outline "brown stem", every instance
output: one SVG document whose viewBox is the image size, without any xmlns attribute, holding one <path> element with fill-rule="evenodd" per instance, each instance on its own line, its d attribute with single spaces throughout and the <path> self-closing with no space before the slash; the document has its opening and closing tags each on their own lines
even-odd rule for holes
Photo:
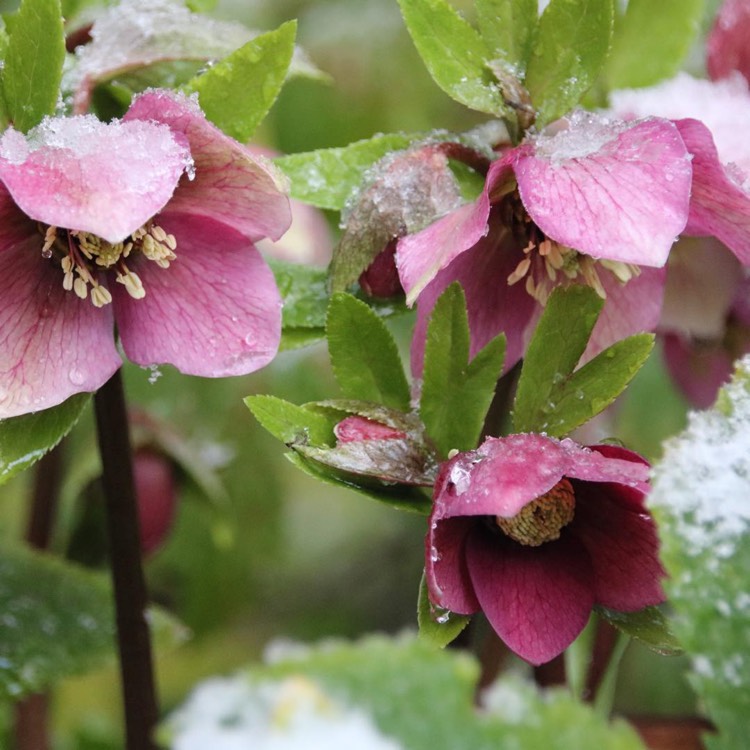
<svg viewBox="0 0 750 750">
<path fill-rule="evenodd" d="M 94 398 L 98 437 L 103 471 L 102 478 L 107 510 L 107 525 L 115 602 L 122 691 L 124 706 L 127 750 L 157 750 L 152 735 L 158 717 L 158 710 L 149 631 L 145 615 L 147 595 L 141 559 L 137 503 L 133 478 L 132 459 L 124 392 L 121 375 L 119 371 L 97 392 Z"/>
<path fill-rule="evenodd" d="M 59 503 L 60 487 L 63 472 L 62 447 L 58 446 L 43 457 L 36 466 L 32 501 L 25 536 L 26 542 L 32 547 L 42 550 L 49 548 Z M 17 750 L 48 750 L 51 746 L 48 729 L 49 707 L 48 695 L 43 693 L 28 696 L 17 702 L 14 708 L 14 736 Z"/>
</svg>

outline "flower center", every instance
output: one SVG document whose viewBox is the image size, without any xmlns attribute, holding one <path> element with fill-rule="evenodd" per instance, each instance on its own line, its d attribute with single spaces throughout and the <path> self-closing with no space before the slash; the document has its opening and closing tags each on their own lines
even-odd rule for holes
<svg viewBox="0 0 750 750">
<path fill-rule="evenodd" d="M 496 516 L 495 524 L 508 536 L 523 545 L 535 547 L 559 538 L 562 529 L 572 521 L 574 516 L 575 500 L 574 490 L 569 480 L 562 478 L 552 489 L 525 505 L 517 515 L 507 518 Z"/>
<path fill-rule="evenodd" d="M 58 260 L 64 273 L 63 286 L 66 291 L 73 291 L 81 300 L 89 297 L 94 307 L 101 307 L 112 302 L 111 292 L 98 281 L 102 271 L 114 271 L 117 282 L 123 284 L 129 295 L 137 300 L 143 298 L 146 293 L 140 278 L 125 262 L 127 258 L 138 254 L 166 269 L 176 257 L 174 251 L 177 245 L 175 237 L 153 222 L 147 222 L 122 242 L 112 243 L 88 232 L 58 228 L 54 226 L 40 227 L 44 234 L 42 257 Z"/>
<path fill-rule="evenodd" d="M 549 238 L 539 229 L 526 212 L 517 196 L 507 197 L 509 218 L 515 235 L 523 238 L 526 244 L 523 249 L 524 256 L 507 279 L 508 285 L 513 285 L 525 278 L 525 291 L 544 306 L 553 289 L 562 282 L 577 282 L 592 287 L 602 299 L 606 299 L 606 293 L 599 274 L 602 269 L 611 274 L 623 285 L 640 273 L 640 268 L 632 264 L 604 259 L 597 259 L 560 244 Z"/>
</svg>

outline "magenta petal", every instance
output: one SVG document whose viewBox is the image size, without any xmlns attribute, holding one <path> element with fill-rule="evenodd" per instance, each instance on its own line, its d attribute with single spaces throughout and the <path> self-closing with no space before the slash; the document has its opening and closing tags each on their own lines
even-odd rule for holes
<svg viewBox="0 0 750 750">
<path fill-rule="evenodd" d="M 164 91 L 150 91 L 136 98 L 125 117 L 125 121 L 151 120 L 168 125 L 171 129 L 187 138 L 194 162 L 195 176 L 193 180 L 183 180 L 169 206 L 169 210 L 210 217 L 234 227 L 253 242 L 267 237 L 276 241 L 286 232 L 291 222 L 291 212 L 286 192 L 286 180 L 272 164 L 262 157 L 253 155 L 251 151 L 226 135 L 206 119 L 197 102 L 182 95 Z"/>
<path fill-rule="evenodd" d="M 747 41 L 750 34 L 750 4 L 745 0 L 724 0 L 707 40 L 707 66 L 709 74 L 712 79 L 724 78 L 734 71 L 739 71 L 750 82 L 750 46 Z"/>
<path fill-rule="evenodd" d="M 650 266 L 664 265 L 671 245 L 687 221 L 691 178 L 690 158 L 674 125 L 666 120 L 649 119 L 628 124 L 603 120 L 589 114 L 578 113 L 572 117 L 570 128 L 551 136 L 542 135 L 519 150 L 515 170 L 522 201 L 530 216 L 545 234 L 562 244 L 594 257 Z"/>
<path fill-rule="evenodd" d="M 474 518 L 466 517 L 431 523 L 430 531 L 426 539 L 426 578 L 431 602 L 460 614 L 472 614 L 481 609 L 474 593 L 465 558 L 465 547 L 467 535 L 477 522 Z"/>
<path fill-rule="evenodd" d="M 683 138 L 693 156 L 693 189 L 686 233 L 702 236 L 713 235 L 726 244 L 744 265 L 750 265 L 750 194 L 729 176 L 720 162 L 711 133 L 705 125 L 697 120 L 685 119 L 676 123 Z"/>
<path fill-rule="evenodd" d="M 166 270 L 144 259 L 133 267 L 142 280 L 147 295 L 142 299 L 133 300 L 120 284 L 112 284 L 116 317 L 124 350 L 129 359 L 140 365 L 172 364 L 183 373 L 211 377 L 242 375 L 256 370 L 268 363 L 276 354 L 280 338 L 281 302 L 273 275 L 255 247 L 242 235 L 227 226 L 206 218 L 170 213 L 160 216 L 159 224 L 177 239 L 176 259 Z"/>
<path fill-rule="evenodd" d="M 602 351 L 620 340 L 637 333 L 655 331 L 659 322 L 666 278 L 665 268 L 655 268 L 643 267 L 640 274 L 623 285 L 610 273 L 599 273 L 607 296 L 600 316 L 595 326 L 581 362 L 585 363 Z"/>
<path fill-rule="evenodd" d="M 421 376 L 424 352 L 424 345 L 428 322 L 435 304 L 446 287 L 455 281 L 460 283 L 465 293 L 471 338 L 469 355 L 473 358 L 492 338 L 503 332 L 506 337 L 505 371 L 509 370 L 522 356 L 526 342 L 528 328 L 538 304 L 526 291 L 522 282 L 509 287 L 506 281 L 522 257 L 509 232 L 494 220 L 494 212 L 490 219 L 490 232 L 438 274 L 419 296 L 418 315 L 411 346 L 411 368 L 416 378 Z"/>
<path fill-rule="evenodd" d="M 0 177 L 18 205 L 28 216 L 44 224 L 90 232 L 111 242 L 121 241 L 145 223 L 168 202 L 189 159 L 189 154 L 183 140 L 175 137 L 167 127 L 151 122 L 101 122 L 92 115 L 68 118 L 47 118 L 26 136 L 10 128 L 0 138 Z"/>
<path fill-rule="evenodd" d="M 594 586 L 587 552 L 576 541 L 565 537 L 539 547 L 524 547 L 499 537 L 476 524 L 466 543 L 467 564 L 473 587 L 482 610 L 501 639 L 516 653 L 529 662 L 536 665 L 549 661 L 568 647 L 586 625 L 594 602 Z"/>
<path fill-rule="evenodd" d="M 642 501 L 642 494 L 626 486 L 580 483 L 576 482 L 574 486 L 576 497 L 575 517 L 570 529 L 581 541 L 588 551 L 594 571 L 596 603 L 621 611 L 633 611 L 663 602 L 665 597 L 660 583 L 665 573 L 658 556 L 658 538 L 653 520 L 644 509 L 638 510 L 637 504 Z"/>
<path fill-rule="evenodd" d="M 4 268 L 13 270 L 13 282 L 6 284 L 0 302 L 0 418 L 11 417 L 55 406 L 74 394 L 94 390 L 103 385 L 121 364 L 114 345 L 112 312 L 109 308 L 99 309 L 62 288 L 63 274 L 56 262 L 41 257 L 41 237 L 32 223 L 22 216 L 5 190 L 0 187 L 0 224 L 4 228 L 0 243 L 0 259 Z"/>
</svg>

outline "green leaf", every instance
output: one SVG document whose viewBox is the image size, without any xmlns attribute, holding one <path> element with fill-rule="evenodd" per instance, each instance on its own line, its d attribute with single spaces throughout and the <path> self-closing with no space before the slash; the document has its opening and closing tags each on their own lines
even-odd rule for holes
<svg viewBox="0 0 750 750">
<path fill-rule="evenodd" d="M 3 72 L 3 88 L 8 115 L 16 129 L 25 132 L 38 124 L 44 116 L 53 114 L 57 106 L 65 51 L 65 43 L 60 0 L 23 0 L 12 27 Z"/>
<path fill-rule="evenodd" d="M 650 607 L 634 612 L 621 612 L 603 607 L 597 607 L 597 612 L 612 625 L 629 636 L 641 642 L 652 650 L 664 655 L 676 655 L 682 652 L 682 648 L 677 638 L 672 631 L 672 623 L 659 607 Z"/>
<path fill-rule="evenodd" d="M 587 421 L 610 405 L 623 391 L 648 358 L 654 346 L 654 335 L 645 333 L 631 336 L 612 345 L 578 370 L 554 384 L 547 406 L 547 433 L 556 436 L 567 434 Z"/>
<path fill-rule="evenodd" d="M 276 158 L 273 162 L 290 178 L 292 197 L 320 208 L 340 211 L 344 206 L 348 197 L 360 184 L 366 170 L 381 158 L 392 151 L 406 148 L 413 142 L 423 138 L 424 134 L 410 136 L 402 134 L 377 135 L 370 139 L 355 142 L 344 147 L 323 149 Z"/>
<path fill-rule="evenodd" d="M 189 9 L 194 12 L 206 13 L 212 11 L 216 7 L 218 0 L 187 0 L 186 4 Z"/>
<path fill-rule="evenodd" d="M 284 328 L 321 328 L 325 327 L 328 304 L 327 284 L 327 270 L 296 263 L 290 263 L 269 259 L 269 264 L 274 274 L 283 302 L 282 323 Z"/>
<path fill-rule="evenodd" d="M 525 84 L 537 113 L 536 125 L 540 127 L 562 116 L 577 104 L 582 96 L 596 80 L 605 61 L 609 49 L 614 17 L 612 0 L 552 0 L 541 17 L 526 75 Z"/>
<path fill-rule="evenodd" d="M 16 474 L 29 467 L 55 446 L 74 426 L 88 402 L 91 394 L 80 394 L 70 398 L 58 406 L 31 414 L 0 420 L 0 486 Z"/>
<path fill-rule="evenodd" d="M 504 62 L 510 69 L 515 71 L 518 78 L 522 80 L 531 51 L 534 33 L 538 19 L 538 0 L 475 0 L 480 31 L 490 58 Z"/>
<path fill-rule="evenodd" d="M 732 382 L 721 391 L 715 409 L 690 414 L 687 429 L 666 444 L 662 461 L 654 469 L 649 503 L 658 523 L 662 542 L 661 557 L 668 574 L 664 584 L 675 614 L 674 631 L 692 661 L 691 681 L 703 706 L 719 732 L 705 739 L 708 749 L 741 750 L 746 747 L 750 697 L 750 602 L 746 574 L 750 567 L 750 527 L 748 509 L 750 486 L 750 356 L 743 357 Z"/>
<path fill-rule="evenodd" d="M 245 403 L 262 426 L 275 437 L 288 445 L 295 443 L 302 444 L 325 445 L 333 443 L 333 427 L 338 420 L 333 420 L 317 411 L 290 403 L 282 399 L 268 395 L 257 395 L 244 398 Z"/>
<path fill-rule="evenodd" d="M 563 383 L 573 370 L 584 351 L 601 309 L 604 303 L 591 288 L 580 285 L 574 285 L 567 288 L 556 288 L 550 297 L 526 353 L 514 403 L 514 428 L 516 432 L 537 431 L 548 431 L 552 425 L 551 416 L 557 407 L 552 398 L 557 386 Z"/>
<path fill-rule="evenodd" d="M 259 35 L 187 84 L 187 90 L 198 92 L 201 107 L 208 118 L 229 135 L 243 143 L 249 140 L 277 98 L 286 77 L 293 56 L 296 31 L 296 21 L 289 21 L 274 31 Z"/>
<path fill-rule="evenodd" d="M 484 59 L 485 48 L 479 33 L 445 0 L 399 0 L 404 20 L 417 49 L 433 79 L 441 89 L 455 100 L 472 109 L 494 115 L 507 113 L 508 109 Z"/>
<path fill-rule="evenodd" d="M 395 341 L 382 320 L 366 304 L 347 294 L 339 293 L 332 297 L 329 307 L 327 321 L 327 331 L 329 351 L 335 376 L 346 398 L 378 402 L 402 411 L 408 411 L 410 402 L 410 391 Z"/>
<path fill-rule="evenodd" d="M 605 68 L 605 78 L 610 89 L 650 86 L 677 73 L 699 30 L 706 0 L 662 0 L 656 8 L 651 0 L 631 0 L 623 17 L 615 26 L 611 52 Z"/>
<path fill-rule="evenodd" d="M 441 296 L 435 306 L 428 326 L 425 345 L 422 391 L 419 410 L 428 433 L 444 457 L 453 449 L 464 451 L 475 448 L 502 369 L 505 351 L 505 338 L 501 335 L 495 338 L 469 362 L 470 340 L 468 318 L 464 293 L 458 283 L 453 283 Z"/>
<path fill-rule="evenodd" d="M 58 680 L 93 668 L 114 655 L 115 624 L 108 578 L 78 567 L 47 554 L 5 544 L 0 552 L 0 685 L 0 697 L 15 699 L 27 694 L 41 691 Z M 172 646 L 184 639 L 185 629 L 166 613 L 151 610 L 149 618 L 159 646 Z"/>
<path fill-rule="evenodd" d="M 471 620 L 471 616 L 455 614 L 430 603 L 425 574 L 423 573 L 420 583 L 418 600 L 417 617 L 420 638 L 442 649 L 453 641 L 465 628 Z"/>
</svg>

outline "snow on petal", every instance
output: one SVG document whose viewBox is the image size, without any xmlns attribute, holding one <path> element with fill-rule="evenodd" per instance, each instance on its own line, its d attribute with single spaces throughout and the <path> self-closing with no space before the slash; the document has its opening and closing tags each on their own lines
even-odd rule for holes
<svg viewBox="0 0 750 750">
<path fill-rule="evenodd" d="M 190 158 L 184 139 L 173 134 L 168 127 L 152 122 L 102 122 L 91 115 L 68 118 L 47 118 L 25 136 L 9 127 L 0 139 L 0 178 L 19 207 L 31 218 L 48 225 L 89 232 L 111 242 L 122 241 L 164 207 L 171 197 Z"/>
<path fill-rule="evenodd" d="M 711 131 L 722 164 L 735 163 L 743 173 L 750 174 L 750 140 L 746 137 L 750 124 L 750 94 L 747 81 L 738 73 L 716 82 L 694 78 L 686 73 L 679 73 L 676 77 L 648 88 L 615 91 L 610 94 L 611 110 L 619 117 L 642 117 L 653 116 L 676 120 L 691 118 L 699 120 Z"/>
<path fill-rule="evenodd" d="M 710 77 L 715 80 L 726 77 L 734 71 L 738 71 L 750 82 L 750 47 L 747 42 L 750 32 L 750 4 L 745 0 L 724 0 L 707 39 L 707 67 Z"/>
<path fill-rule="evenodd" d="M 246 374 L 265 366 L 275 355 L 279 346 L 281 327 L 281 302 L 272 272 L 253 245 L 241 234 L 230 227 L 203 217 L 170 212 L 159 217 L 160 227 L 177 238 L 176 258 L 166 270 L 146 261 L 134 267 L 147 291 L 144 299 L 132 299 L 122 286 L 113 284 L 114 307 L 123 347 L 129 359 L 140 365 L 172 364 L 183 373 L 211 377 L 220 377 Z"/>
<path fill-rule="evenodd" d="M 21 215 L 4 189 L 0 188 L 0 224 L 3 228 L 0 244 L 0 259 L 4 268 L 13 270 L 13 283 L 6 283 L 0 302 L 0 418 L 7 418 L 55 406 L 76 393 L 94 391 L 105 383 L 121 364 L 114 345 L 112 311 L 98 309 L 63 289 L 61 273 L 52 261 L 41 257 L 41 236 L 33 223 Z"/>
<path fill-rule="evenodd" d="M 693 156 L 693 184 L 689 218 L 685 233 L 701 236 L 712 235 L 719 239 L 733 252 L 743 265 L 750 265 L 750 173 L 737 176 L 745 179 L 744 184 L 735 179 L 731 170 L 726 170 L 722 167 L 711 132 L 703 123 L 692 119 L 684 119 L 676 123 L 680 133 Z"/>
<path fill-rule="evenodd" d="M 543 232 L 553 240 L 593 257 L 656 267 L 664 264 L 674 239 L 683 229 L 687 220 L 691 177 L 690 157 L 674 125 L 664 120 L 650 119 L 629 123 L 611 121 L 591 113 L 576 112 L 570 118 L 568 128 L 549 135 L 544 134 L 518 148 L 515 169 L 520 195 L 527 212 Z"/>
<path fill-rule="evenodd" d="M 136 98 L 123 119 L 127 122 L 147 120 L 165 124 L 188 139 L 194 164 L 194 179 L 183 181 L 170 204 L 170 210 L 209 217 L 233 227 L 254 242 L 264 238 L 278 240 L 290 226 L 291 216 L 286 179 L 271 163 L 223 133 L 205 118 L 196 101 L 179 94 L 163 91 L 150 91 Z"/>
<path fill-rule="evenodd" d="M 569 646 L 587 623 L 594 603 L 594 581 L 586 551 L 575 540 L 563 539 L 535 548 L 512 544 L 499 545 L 497 538 L 485 529 L 475 525 L 466 544 L 467 563 L 473 586 L 482 610 L 498 635 L 512 650 L 528 662 L 537 665 L 551 660 Z"/>
</svg>

